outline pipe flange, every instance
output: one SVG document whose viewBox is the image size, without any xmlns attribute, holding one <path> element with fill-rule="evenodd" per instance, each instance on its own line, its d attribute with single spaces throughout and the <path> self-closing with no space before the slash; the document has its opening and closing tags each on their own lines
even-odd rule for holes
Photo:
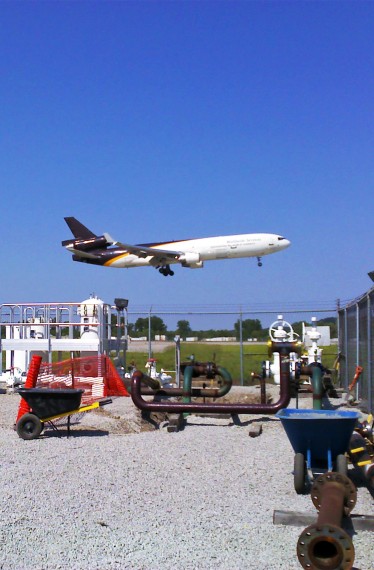
<svg viewBox="0 0 374 570">
<path fill-rule="evenodd" d="M 350 537 L 343 529 L 334 525 L 328 524 L 321 525 L 315 524 L 306 528 L 301 534 L 298 540 L 297 547 L 297 555 L 300 563 L 304 569 L 311 570 L 348 570 L 352 568 L 354 562 L 355 554 L 354 546 Z"/>
<path fill-rule="evenodd" d="M 344 512 L 346 516 L 352 511 L 356 503 L 357 497 L 357 491 L 355 486 L 351 480 L 346 476 L 340 473 L 332 472 L 326 472 L 319 476 L 312 485 L 311 494 L 311 498 L 314 505 L 318 511 L 320 510 L 323 490 L 325 491 L 326 485 L 333 484 L 343 487 L 344 491 Z"/>
</svg>

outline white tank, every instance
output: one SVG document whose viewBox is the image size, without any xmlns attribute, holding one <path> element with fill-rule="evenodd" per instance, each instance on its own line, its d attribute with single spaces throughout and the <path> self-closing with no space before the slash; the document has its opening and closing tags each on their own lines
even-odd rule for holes
<svg viewBox="0 0 374 570">
<path fill-rule="evenodd" d="M 81 334 L 81 338 L 99 338 L 99 325 L 103 317 L 103 301 L 92 295 L 89 299 L 82 301 L 77 310 L 78 315 L 80 316 L 81 328 L 80 330 Z"/>
<path fill-rule="evenodd" d="M 36 318 L 29 318 L 27 322 L 31 324 L 26 329 L 26 338 L 30 338 L 41 339 L 45 338 L 45 328 L 42 323 L 44 322 L 44 319 L 39 317 L 34 317 Z"/>
</svg>

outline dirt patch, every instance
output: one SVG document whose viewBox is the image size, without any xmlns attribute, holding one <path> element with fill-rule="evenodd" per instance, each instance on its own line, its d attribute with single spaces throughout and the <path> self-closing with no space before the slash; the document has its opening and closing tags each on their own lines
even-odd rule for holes
<svg viewBox="0 0 374 570">
<path fill-rule="evenodd" d="M 233 393 L 229 393 L 221 398 L 213 399 L 212 402 L 219 403 L 227 403 L 254 404 L 261 403 L 261 397 L 259 392 L 258 394 L 252 393 L 239 393 L 237 392 Z M 266 403 L 271 403 L 272 399 L 271 394 L 266 394 Z M 203 401 L 203 398 L 196 398 L 196 401 Z M 205 401 L 208 402 L 211 400 L 206 398 Z"/>
<path fill-rule="evenodd" d="M 153 431 L 158 429 L 167 423 L 169 415 L 165 412 L 144 412 L 136 408 L 130 398 L 119 398 L 111 405 L 97 409 L 90 413 L 85 415 L 84 419 L 73 429 L 99 429 L 111 434 L 122 435 Z M 205 402 L 218 403 L 216 404 L 229 403 L 241 403 L 250 405 L 253 404 L 261 403 L 260 391 L 256 389 L 235 388 L 226 395 L 218 399 L 205 398 Z M 192 401 L 202 403 L 204 398 L 193 398 Z M 272 402 L 272 397 L 270 393 L 267 396 L 267 403 Z M 178 399 L 173 398 L 174 401 Z"/>
</svg>

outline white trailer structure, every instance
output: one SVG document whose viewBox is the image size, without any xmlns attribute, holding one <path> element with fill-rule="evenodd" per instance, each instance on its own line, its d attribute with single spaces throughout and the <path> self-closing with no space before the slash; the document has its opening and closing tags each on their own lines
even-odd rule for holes
<svg viewBox="0 0 374 570">
<path fill-rule="evenodd" d="M 66 358 L 66 353 L 82 356 L 109 354 L 112 349 L 124 348 L 126 344 L 124 339 L 111 339 L 111 316 L 113 307 L 91 294 L 91 297 L 79 303 L 63 302 L 59 303 L 28 303 L 4 304 L 0 306 L 0 370 L 2 380 L 12 384 L 12 377 L 16 379 L 26 373 L 33 355 L 40 355 L 45 362 L 52 363 L 53 353 L 57 353 L 57 361 Z"/>
</svg>

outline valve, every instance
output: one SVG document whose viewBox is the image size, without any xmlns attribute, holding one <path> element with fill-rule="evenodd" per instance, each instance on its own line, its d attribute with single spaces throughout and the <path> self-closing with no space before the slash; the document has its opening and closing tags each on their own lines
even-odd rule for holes
<svg viewBox="0 0 374 570">
<path fill-rule="evenodd" d="M 283 319 L 283 315 L 278 315 L 278 319 L 270 325 L 269 329 L 269 333 L 270 339 L 274 342 L 294 342 L 298 335 L 294 331 L 290 323 L 289 323 Z"/>
</svg>

